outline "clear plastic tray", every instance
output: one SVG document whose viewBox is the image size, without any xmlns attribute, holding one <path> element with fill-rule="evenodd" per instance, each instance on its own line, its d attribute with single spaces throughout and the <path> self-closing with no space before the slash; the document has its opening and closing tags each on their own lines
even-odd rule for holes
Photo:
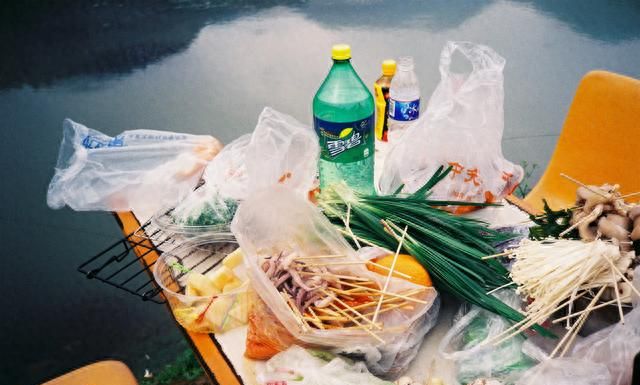
<svg viewBox="0 0 640 385">
<path fill-rule="evenodd" d="M 176 319 L 184 328 L 190 331 L 208 333 L 220 333 L 241 325 L 246 324 L 249 304 L 249 283 L 243 263 L 234 268 L 233 272 L 241 282 L 239 288 L 209 296 L 194 296 L 186 294 L 186 285 L 188 277 L 191 272 L 197 272 L 205 275 L 210 274 L 221 268 L 223 259 L 237 248 L 236 242 L 214 241 L 200 238 L 188 241 L 167 252 L 163 253 L 155 264 L 153 273 L 156 281 L 162 289 Z"/>
</svg>

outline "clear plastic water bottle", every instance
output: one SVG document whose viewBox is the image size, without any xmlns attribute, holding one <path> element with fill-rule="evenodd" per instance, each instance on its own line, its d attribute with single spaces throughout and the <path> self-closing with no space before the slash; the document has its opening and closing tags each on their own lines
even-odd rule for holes
<svg viewBox="0 0 640 385">
<path fill-rule="evenodd" d="M 397 141 L 408 124 L 419 117 L 420 111 L 420 94 L 419 83 L 414 70 L 414 63 L 412 57 L 407 56 L 399 59 L 397 63 L 397 70 L 391 82 L 390 91 L 388 129 L 388 142 L 392 144 Z"/>
<path fill-rule="evenodd" d="M 368 89 L 352 67 L 350 46 L 343 44 L 333 46 L 332 51 L 333 66 L 315 96 L 313 102 L 314 128 L 319 138 L 321 150 L 319 165 L 320 187 L 322 189 L 344 180 L 354 190 L 369 194 L 375 192 L 373 181 L 374 167 L 374 100 Z"/>
</svg>

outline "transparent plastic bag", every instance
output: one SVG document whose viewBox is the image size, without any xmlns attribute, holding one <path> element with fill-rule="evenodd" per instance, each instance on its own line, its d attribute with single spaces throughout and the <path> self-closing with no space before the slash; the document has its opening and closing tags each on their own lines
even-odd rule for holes
<svg viewBox="0 0 640 385">
<path fill-rule="evenodd" d="M 474 202 L 497 201 L 512 192 L 523 177 L 523 168 L 504 159 L 501 146 L 504 123 L 503 100 L 504 96 L 502 71 L 506 61 L 489 47 L 468 42 L 454 42 L 448 41 L 441 54 L 440 63 L 441 80 L 429 101 L 425 115 L 414 122 L 399 141 L 391 150 L 385 161 L 379 184 L 380 192 L 390 195 L 403 185 L 403 192 L 412 193 L 422 186 L 440 165 L 453 166 L 450 175 L 434 187 L 432 199 L 461 200 Z M 452 56 L 456 51 L 462 54 L 474 67 L 470 74 L 455 73 L 450 68 Z"/>
<path fill-rule="evenodd" d="M 492 344 L 482 344 L 510 327 L 511 323 L 499 316 L 475 306 L 472 306 L 470 311 L 459 319 L 441 340 L 438 350 L 440 355 L 444 358 L 454 362 L 457 380 L 465 384 L 477 378 L 494 378 L 506 383 L 512 383 L 526 370 L 536 365 L 539 359 L 544 357 L 544 353 L 534 345 L 519 335 L 512 338 L 496 346 Z M 498 297 L 513 308 L 519 308 L 521 300 L 514 290 L 503 290 L 498 293 Z"/>
<path fill-rule="evenodd" d="M 554 358 L 556 359 L 547 360 L 523 373 L 515 385 L 607 385 L 611 383 L 611 377 L 606 366 L 588 361 L 572 358 Z"/>
<path fill-rule="evenodd" d="M 247 196 L 249 192 L 280 184 L 284 185 L 301 196 L 306 196 L 314 187 L 319 150 L 317 138 L 311 128 L 300 123 L 291 117 L 267 107 L 261 113 L 254 131 L 251 135 L 244 135 L 226 146 L 208 165 L 203 176 L 204 184 L 181 202 L 172 212 L 169 219 L 172 223 L 163 223 L 162 218 L 157 219 L 162 228 L 188 235 L 201 235 L 205 233 L 228 233 L 230 223 L 239 202 Z"/>
<path fill-rule="evenodd" d="M 305 199 L 286 188 L 278 186 L 253 194 L 240 205 L 232 224 L 232 230 L 244 253 L 249 277 L 255 290 L 280 322 L 297 340 L 306 345 L 345 351 L 364 358 L 369 368 L 377 375 L 397 375 L 416 354 L 405 354 L 412 351 L 435 321 L 437 314 L 437 292 L 432 288 L 426 288 L 414 297 L 423 300 L 425 304 L 413 303 L 411 309 L 397 308 L 380 314 L 378 321 L 384 323 L 384 328 L 374 332 L 386 342 L 381 343 L 364 330 L 339 328 L 322 330 L 313 328 L 303 329 L 280 294 L 259 265 L 259 255 L 273 255 L 285 251 L 296 251 L 300 256 L 343 255 L 345 258 L 318 259 L 318 262 L 332 262 L 327 268 L 331 273 L 366 278 L 383 286 L 386 277 L 369 271 L 363 264 L 350 263 L 364 261 L 350 246 L 318 209 Z M 395 293 L 420 287 L 403 279 L 391 278 L 387 292 Z M 402 364 L 402 368 L 393 371 L 397 358 Z"/>
<path fill-rule="evenodd" d="M 392 383 L 375 377 L 370 373 L 362 362 L 350 362 L 342 358 L 333 356 L 324 352 L 309 350 L 294 345 L 270 359 L 266 364 L 263 370 L 258 370 L 257 377 L 258 384 L 266 385 L 294 383 L 302 385 L 392 385 Z"/>
<path fill-rule="evenodd" d="M 48 188 L 47 203 L 51 208 L 58 209 L 66 205 L 75 210 L 84 211 L 89 210 L 122 211 L 135 210 L 151 213 L 165 206 L 174 204 L 184 197 L 196 186 L 207 163 L 218 153 L 222 146 L 217 140 L 210 136 L 192 135 L 162 131 L 144 130 L 125 131 L 115 137 L 110 137 L 66 118 L 63 124 L 63 136 L 55 173 Z"/>
<path fill-rule="evenodd" d="M 581 340 L 576 344 L 571 357 L 579 358 L 608 366 L 612 379 L 611 385 L 624 385 L 631 384 L 634 358 L 640 351 L 640 307 L 634 302 L 634 309 L 629 313 L 625 315 L 625 324 L 617 323 L 599 331 Z M 640 266 L 634 270 L 634 286 L 640 290 Z M 637 296 L 633 294 L 633 300 L 637 301 Z"/>
</svg>

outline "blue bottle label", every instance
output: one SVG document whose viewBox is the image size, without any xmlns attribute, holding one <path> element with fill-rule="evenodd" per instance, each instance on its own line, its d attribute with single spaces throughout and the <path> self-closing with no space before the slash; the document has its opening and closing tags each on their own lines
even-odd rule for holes
<svg viewBox="0 0 640 385">
<path fill-rule="evenodd" d="M 341 123 L 325 121 L 314 116 L 314 128 L 319 138 L 321 150 L 321 159 L 334 162 L 345 163 L 359 161 L 374 155 L 374 149 L 374 117 L 372 115 L 364 119 L 352 122 Z"/>
<path fill-rule="evenodd" d="M 394 120 L 399 121 L 411 121 L 416 119 L 419 117 L 420 105 L 420 99 L 415 100 L 411 101 L 398 101 L 390 98 L 389 103 L 389 117 Z"/>
</svg>

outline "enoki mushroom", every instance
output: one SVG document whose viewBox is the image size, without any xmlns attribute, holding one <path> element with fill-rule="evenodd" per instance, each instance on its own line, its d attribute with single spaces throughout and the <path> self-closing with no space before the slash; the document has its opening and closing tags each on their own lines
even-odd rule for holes
<svg viewBox="0 0 640 385">
<path fill-rule="evenodd" d="M 624 272 L 628 265 L 627 257 L 622 255 L 618 246 L 601 240 L 587 242 L 559 239 L 549 239 L 541 241 L 524 240 L 511 254 L 510 258 L 515 259 L 511 273 L 512 280 L 518 285 L 517 292 L 532 300 L 525 310 L 526 318 L 494 339 L 493 343 L 499 343 L 526 330 L 533 324 L 541 324 L 559 310 L 567 307 L 569 315 L 566 319 L 568 332 L 566 338 L 562 339 L 552 354 L 564 355 L 572 343 L 575 336 L 605 291 L 610 290 L 614 291 L 613 296 L 619 309 L 621 319 L 623 321 L 622 302 L 630 302 L 632 291 L 640 295 L 625 276 Z M 575 299 L 584 296 L 593 297 L 586 309 L 572 314 Z"/>
</svg>

